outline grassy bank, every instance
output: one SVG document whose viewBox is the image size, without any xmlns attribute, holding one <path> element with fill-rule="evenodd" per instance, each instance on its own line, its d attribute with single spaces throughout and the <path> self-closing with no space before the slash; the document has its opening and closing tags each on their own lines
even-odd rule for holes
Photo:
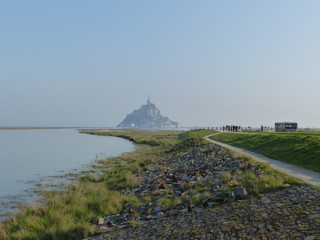
<svg viewBox="0 0 320 240">
<path fill-rule="evenodd" d="M 202 130 L 185 132 L 177 131 L 151 131 L 99 130 L 95 131 L 83 130 L 88 134 L 124 137 L 136 143 L 137 148 L 135 152 L 123 154 L 119 157 L 101 160 L 95 167 L 96 171 L 91 171 L 85 175 L 79 176 L 77 182 L 60 192 L 52 191 L 42 192 L 44 200 L 42 206 L 29 206 L 21 208 L 20 213 L 10 220 L 0 223 L 0 240 L 19 239 L 19 240 L 38 239 L 80 239 L 99 232 L 95 224 L 99 218 L 121 212 L 126 204 L 130 204 L 133 208 L 141 206 L 152 200 L 156 202 L 165 209 L 170 209 L 186 200 L 189 204 L 202 205 L 204 198 L 210 197 L 212 186 L 212 182 L 204 183 L 197 182 L 192 186 L 184 185 L 180 187 L 188 194 L 183 198 L 175 198 L 168 192 L 163 196 L 153 192 L 156 195 L 140 197 L 127 190 L 137 187 L 141 184 L 139 174 L 152 166 L 158 169 L 165 169 L 161 162 L 165 156 L 170 157 L 187 156 L 192 146 L 201 146 L 209 143 L 198 139 L 214 132 L 213 130 Z M 245 174 L 241 171 L 227 172 L 221 176 L 221 180 L 224 184 L 221 189 L 227 195 L 231 188 L 238 184 L 244 185 L 250 194 L 258 194 L 280 188 L 286 183 L 295 184 L 295 180 L 273 170 L 266 165 L 256 163 L 249 159 L 245 159 L 245 168 L 254 170 Z M 170 171 L 185 169 L 185 163 L 175 169 L 166 169 Z"/>
<path fill-rule="evenodd" d="M 209 129 L 204 129 L 206 130 L 199 130 L 187 131 L 179 135 L 179 139 L 180 141 L 184 141 L 192 138 L 201 138 L 211 134 L 217 133 L 217 131 Z"/>
<path fill-rule="evenodd" d="M 68 239 L 78 239 L 98 232 L 92 223 L 101 217 L 120 212 L 125 204 L 130 203 L 136 206 L 144 203 L 144 199 L 139 199 L 132 195 L 125 195 L 120 192 L 124 189 L 130 189 L 140 184 L 136 175 L 146 167 L 150 163 L 155 162 L 164 152 L 169 150 L 177 141 L 179 132 L 171 131 L 158 131 L 154 132 L 148 131 L 88 131 L 87 129 L 86 133 L 101 135 L 116 136 L 124 137 L 131 140 L 137 144 L 137 149 L 135 152 L 124 154 L 120 157 L 106 159 L 101 161 L 97 167 L 99 174 L 92 173 L 79 177 L 78 181 L 73 185 L 61 192 L 47 191 L 42 192 L 43 198 L 43 206 L 30 206 L 22 207 L 19 214 L 10 220 L 0 223 L 0 240 L 15 239 L 55 239 L 59 240 Z"/>
<path fill-rule="evenodd" d="M 146 145 L 154 147 L 155 146 L 160 147 L 156 150 L 164 150 L 169 148 L 173 146 L 178 140 L 178 136 L 182 131 L 169 130 L 165 131 L 150 131 L 128 130 L 111 130 L 105 129 L 107 130 L 82 130 L 79 132 L 83 133 L 104 136 L 112 136 L 124 138 L 129 140 L 136 144 L 142 145 Z"/>
<path fill-rule="evenodd" d="M 320 172 L 320 138 L 319 133 L 312 133 L 304 132 L 302 133 L 274 133 L 252 134 L 238 134 L 222 133 L 211 137 L 212 139 L 226 143 L 268 156 L 268 157 L 289 163 L 301 166 L 315 171 Z"/>
</svg>

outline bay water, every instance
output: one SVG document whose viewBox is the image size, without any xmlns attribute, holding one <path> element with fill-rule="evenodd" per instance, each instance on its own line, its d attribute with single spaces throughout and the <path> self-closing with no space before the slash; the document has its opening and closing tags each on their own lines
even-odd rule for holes
<svg viewBox="0 0 320 240">
<path fill-rule="evenodd" d="M 16 205 L 34 200 L 34 194 L 31 193 L 36 187 L 36 185 L 53 182 L 61 176 L 70 173 L 88 169 L 95 160 L 118 156 L 125 152 L 129 152 L 134 150 L 134 146 L 130 141 L 120 138 L 104 136 L 98 136 L 79 133 L 76 129 L 55 129 L 37 130 L 30 129 L 26 130 L 0 130 L 0 216 L 8 211 L 13 212 L 12 208 Z"/>
</svg>

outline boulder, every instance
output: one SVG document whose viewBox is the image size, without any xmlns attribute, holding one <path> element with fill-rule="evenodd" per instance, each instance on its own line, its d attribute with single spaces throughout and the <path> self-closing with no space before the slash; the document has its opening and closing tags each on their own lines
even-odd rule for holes
<svg viewBox="0 0 320 240">
<path fill-rule="evenodd" d="M 235 196 L 240 197 L 248 196 L 246 195 L 248 194 L 245 188 L 241 186 L 238 186 L 234 188 L 234 192 Z"/>
</svg>

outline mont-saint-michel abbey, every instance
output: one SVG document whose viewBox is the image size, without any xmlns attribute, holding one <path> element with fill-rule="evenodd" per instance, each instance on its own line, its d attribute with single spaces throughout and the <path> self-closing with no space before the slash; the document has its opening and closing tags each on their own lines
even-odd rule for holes
<svg viewBox="0 0 320 240">
<path fill-rule="evenodd" d="M 156 106 L 155 104 L 151 103 L 149 97 L 148 98 L 147 103 L 141 106 L 138 110 L 134 110 L 131 114 L 128 114 L 125 118 L 117 127 L 124 128 L 130 128 L 149 129 L 153 129 L 174 128 L 181 128 L 181 124 L 177 122 L 171 120 L 167 117 L 163 117 L 160 112 L 160 111 Z"/>
</svg>

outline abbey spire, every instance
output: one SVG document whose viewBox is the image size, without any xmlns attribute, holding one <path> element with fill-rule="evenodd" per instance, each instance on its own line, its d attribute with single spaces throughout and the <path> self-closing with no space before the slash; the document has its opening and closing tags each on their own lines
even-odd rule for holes
<svg viewBox="0 0 320 240">
<path fill-rule="evenodd" d="M 148 95 L 147 105 L 151 104 L 149 94 Z"/>
</svg>

